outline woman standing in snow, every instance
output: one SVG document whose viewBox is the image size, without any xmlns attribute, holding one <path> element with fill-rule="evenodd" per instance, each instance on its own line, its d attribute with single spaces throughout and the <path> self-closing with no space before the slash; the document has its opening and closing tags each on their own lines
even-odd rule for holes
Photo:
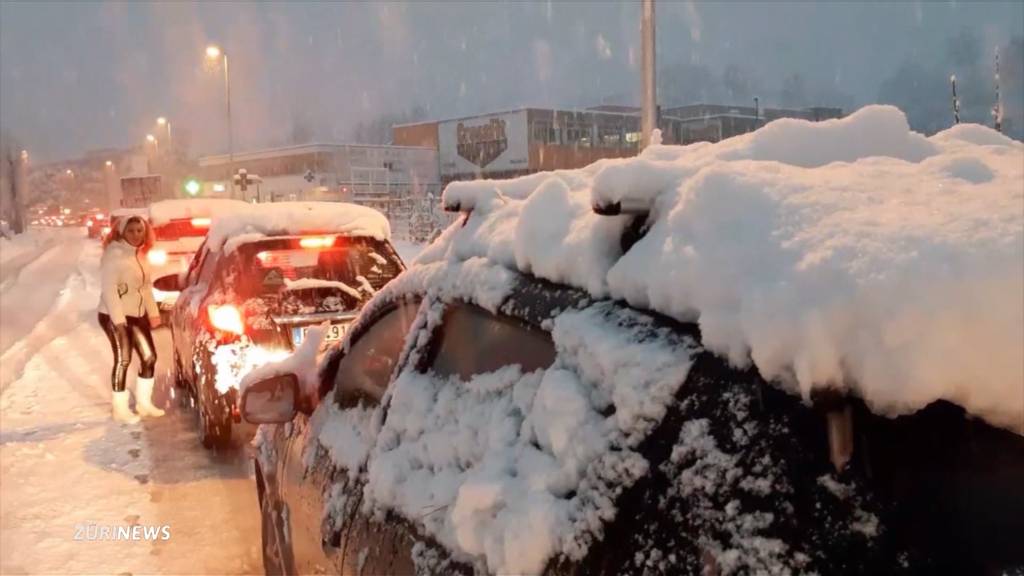
<svg viewBox="0 0 1024 576">
<path fill-rule="evenodd" d="M 151 330 L 160 325 L 159 311 L 152 293 L 152 277 L 146 261 L 146 254 L 153 244 L 153 233 L 146 220 L 138 216 L 120 219 L 104 241 L 104 251 L 101 261 L 101 300 L 99 306 L 99 322 L 110 342 L 114 358 L 112 377 L 113 396 L 112 413 L 114 420 L 125 423 L 137 423 L 140 416 L 162 416 L 164 411 L 153 406 L 151 399 L 154 383 L 154 374 L 157 358 Z M 135 392 L 137 416 L 129 407 L 126 379 L 133 349 L 138 353 L 140 362 Z"/>
</svg>

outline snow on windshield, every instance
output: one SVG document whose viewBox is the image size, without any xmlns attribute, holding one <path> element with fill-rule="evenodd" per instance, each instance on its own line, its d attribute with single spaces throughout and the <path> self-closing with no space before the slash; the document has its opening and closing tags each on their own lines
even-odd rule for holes
<svg viewBox="0 0 1024 576">
<path fill-rule="evenodd" d="M 584 169 L 540 174 L 515 180 L 462 183 L 447 188 L 445 204 L 475 208 L 465 225 L 456 224 L 420 254 L 416 264 L 480 257 L 501 265 L 700 324 L 705 345 L 740 366 L 755 363 L 761 374 L 806 397 L 816 387 L 838 387 L 862 396 L 876 412 L 892 415 L 911 412 L 941 398 L 952 401 L 995 424 L 1024 433 L 1024 368 L 1020 355 L 1024 342 L 1024 189 L 1024 146 L 980 125 L 961 125 L 927 138 L 910 131 L 904 113 L 889 106 L 869 106 L 843 119 L 814 123 L 790 119 L 773 122 L 756 132 L 714 144 L 649 147 L 637 158 L 600 161 Z M 630 216 L 595 216 L 590 205 L 627 200 L 653 206 L 647 235 L 622 256 L 619 240 Z"/>
<path fill-rule="evenodd" d="M 285 235 L 299 235 L 313 233 L 331 233 L 370 237 L 380 240 L 387 240 L 390 236 L 390 227 L 387 219 L 378 211 L 358 205 L 336 202 L 284 202 L 280 203 L 249 205 L 243 210 L 233 211 L 217 218 L 213 223 L 207 238 L 208 248 L 216 251 L 224 247 L 229 251 L 241 244 L 266 236 Z"/>
</svg>

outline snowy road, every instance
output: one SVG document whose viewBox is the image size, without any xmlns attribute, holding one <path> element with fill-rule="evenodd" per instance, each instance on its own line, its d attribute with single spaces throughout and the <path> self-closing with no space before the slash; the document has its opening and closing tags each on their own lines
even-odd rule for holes
<svg viewBox="0 0 1024 576">
<path fill-rule="evenodd" d="M 166 417 L 129 427 L 112 424 L 109 417 L 109 378 L 111 352 L 95 320 L 99 245 L 78 235 L 53 231 L 56 248 L 42 244 L 38 257 L 21 256 L 20 270 L 6 272 L 15 259 L 4 259 L 5 284 L 0 297 L 3 389 L 0 406 L 0 573 L 90 574 L 248 574 L 263 573 L 259 552 L 260 526 L 251 462 L 245 448 L 229 456 L 202 450 L 194 432 L 193 413 L 168 396 L 169 334 L 163 329 L 156 332 L 159 354 L 157 403 L 169 408 Z M 170 539 L 127 541 L 94 540 L 103 526 L 167 527 Z"/>
</svg>

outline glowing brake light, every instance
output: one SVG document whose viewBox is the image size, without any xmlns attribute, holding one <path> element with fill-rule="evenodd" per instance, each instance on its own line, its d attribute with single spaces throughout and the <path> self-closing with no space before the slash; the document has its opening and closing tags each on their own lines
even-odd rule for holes
<svg viewBox="0 0 1024 576">
<path fill-rule="evenodd" d="M 304 248 L 326 248 L 334 245 L 336 237 L 334 236 L 324 236 L 322 237 L 306 237 L 300 239 L 300 246 Z"/>
<path fill-rule="evenodd" d="M 198 228 L 205 228 L 211 225 L 211 218 L 197 218 L 191 218 L 191 226 Z"/>
<path fill-rule="evenodd" d="M 90 219 L 91 220 L 87 220 L 86 225 L 87 227 L 91 227 L 94 225 L 94 221 Z"/>
<path fill-rule="evenodd" d="M 111 227 L 107 226 L 103 226 L 101 234 L 104 236 L 108 235 L 111 231 Z"/>
<path fill-rule="evenodd" d="M 166 251 L 161 249 L 155 249 L 149 251 L 148 255 L 148 259 L 151 264 L 157 266 L 161 266 L 166 264 L 168 260 L 168 256 Z"/>
<path fill-rule="evenodd" d="M 95 219 L 98 220 L 103 220 L 105 217 L 105 215 L 101 213 L 97 213 L 95 216 Z"/>
<path fill-rule="evenodd" d="M 244 334 L 245 329 L 240 311 L 234 305 L 224 305 L 220 306 L 214 305 L 208 306 L 208 312 L 210 319 L 212 325 L 215 329 L 240 335 Z"/>
</svg>

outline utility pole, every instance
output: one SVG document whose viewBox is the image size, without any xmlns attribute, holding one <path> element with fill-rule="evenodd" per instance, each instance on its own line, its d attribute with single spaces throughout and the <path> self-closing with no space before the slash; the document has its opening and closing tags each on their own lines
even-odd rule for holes
<svg viewBox="0 0 1024 576">
<path fill-rule="evenodd" d="M 641 0 L 641 40 L 642 62 L 642 100 L 641 123 L 641 145 L 644 149 L 650 144 L 653 131 L 656 127 L 657 100 L 656 93 L 655 58 L 655 39 L 654 0 Z"/>
<path fill-rule="evenodd" d="M 954 124 L 960 124 L 960 105 L 957 94 L 956 87 L 956 76 L 952 74 L 951 79 L 952 93 L 952 106 L 954 117 Z"/>
<path fill-rule="evenodd" d="M 994 78 L 995 82 L 995 103 L 993 107 L 993 111 L 994 127 L 997 132 L 1001 132 L 1003 112 L 1001 103 L 1000 86 L 999 53 L 998 48 L 995 49 L 995 74 Z"/>
</svg>

